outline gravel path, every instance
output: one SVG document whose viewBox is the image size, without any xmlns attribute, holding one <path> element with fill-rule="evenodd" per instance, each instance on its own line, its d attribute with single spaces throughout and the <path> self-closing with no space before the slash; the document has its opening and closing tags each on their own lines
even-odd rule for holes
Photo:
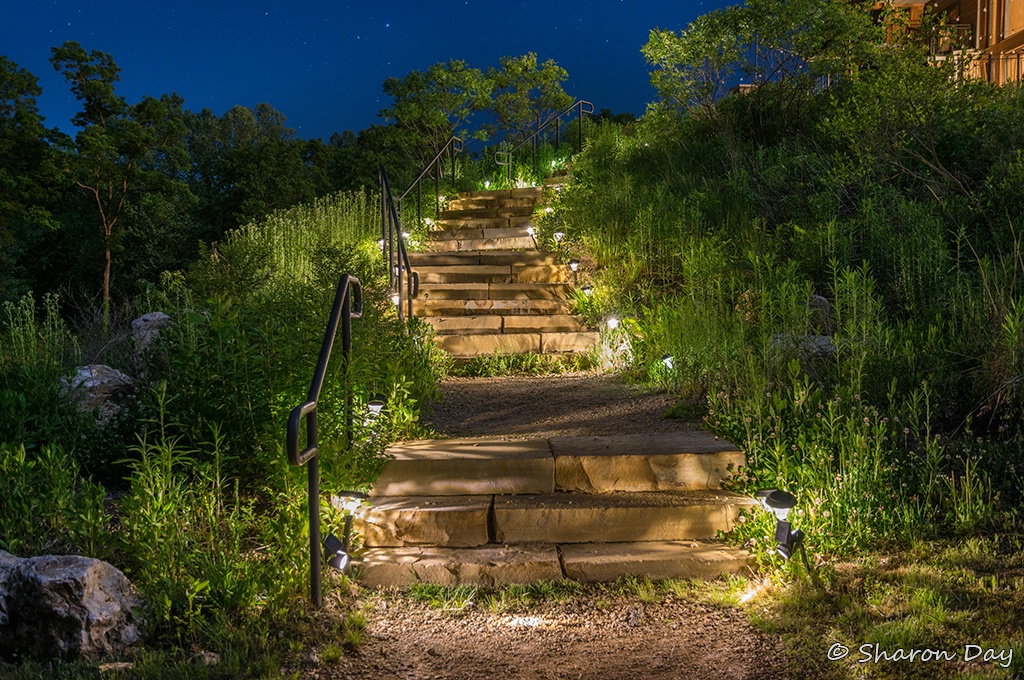
<svg viewBox="0 0 1024 680">
<path fill-rule="evenodd" d="M 626 384 L 614 374 L 580 373 L 540 377 L 450 378 L 442 384 L 443 397 L 426 422 L 448 437 L 505 437 L 515 439 L 680 431 L 693 428 L 694 424 L 661 417 L 674 401 L 666 394 L 650 393 Z"/>
</svg>

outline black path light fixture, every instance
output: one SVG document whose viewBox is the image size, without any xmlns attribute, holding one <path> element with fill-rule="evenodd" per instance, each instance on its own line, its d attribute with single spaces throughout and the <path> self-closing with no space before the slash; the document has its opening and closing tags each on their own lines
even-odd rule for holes
<svg viewBox="0 0 1024 680">
<path fill-rule="evenodd" d="M 821 587 L 816 572 L 812 567 L 807 557 L 803 542 L 804 534 L 800 529 L 793 529 L 788 516 L 797 503 L 797 497 L 788 491 L 777 489 L 763 489 L 755 492 L 755 497 L 763 508 L 773 513 L 777 520 L 775 532 L 776 553 L 784 559 L 788 560 L 798 551 L 812 581 L 817 586 Z"/>
<path fill-rule="evenodd" d="M 333 507 L 345 513 L 344 531 L 342 539 L 338 539 L 334 534 L 329 534 L 324 541 L 324 551 L 329 566 L 343 573 L 347 573 L 351 565 L 351 536 L 353 516 L 367 495 L 363 493 L 354 491 L 344 491 L 337 495 L 332 496 L 331 503 Z"/>
<path fill-rule="evenodd" d="M 574 285 L 578 284 L 578 274 L 580 266 L 580 260 L 577 258 L 573 258 L 569 260 L 568 265 L 574 276 Z"/>
<path fill-rule="evenodd" d="M 362 317 L 362 289 L 358 278 L 344 273 L 340 278 L 311 386 L 306 401 L 292 410 L 288 420 L 286 445 L 289 461 L 296 466 L 308 466 L 308 506 L 309 516 L 311 599 L 314 607 L 322 607 L 321 572 L 320 518 L 318 451 L 317 404 L 325 377 L 338 327 L 341 326 L 344 364 L 347 372 L 349 366 L 352 341 L 351 320 Z M 349 389 L 345 402 L 345 431 L 350 445 L 353 440 L 352 395 Z M 306 447 L 300 450 L 299 446 L 301 425 L 304 417 L 306 421 Z"/>
</svg>

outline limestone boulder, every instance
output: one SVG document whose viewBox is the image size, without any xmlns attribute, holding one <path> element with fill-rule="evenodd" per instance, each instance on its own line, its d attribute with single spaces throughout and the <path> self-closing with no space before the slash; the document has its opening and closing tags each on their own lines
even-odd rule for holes
<svg viewBox="0 0 1024 680">
<path fill-rule="evenodd" d="M 0 550 L 0 654 L 26 656 L 42 659 L 93 660 L 122 653 L 140 640 L 138 613 L 144 602 L 123 573 L 108 563 L 89 557 L 57 554 L 22 559 Z"/>
<path fill-rule="evenodd" d="M 77 368 L 75 375 L 65 382 L 65 386 L 71 393 L 82 410 L 88 412 L 99 411 L 100 422 L 106 422 L 120 409 L 116 401 L 132 388 L 134 382 L 132 378 L 119 370 L 102 364 L 92 364 Z"/>
<path fill-rule="evenodd" d="M 165 313 L 157 311 L 145 314 L 133 320 L 130 325 L 132 338 L 138 351 L 146 350 L 159 336 L 161 330 L 173 324 L 171 317 Z"/>
</svg>

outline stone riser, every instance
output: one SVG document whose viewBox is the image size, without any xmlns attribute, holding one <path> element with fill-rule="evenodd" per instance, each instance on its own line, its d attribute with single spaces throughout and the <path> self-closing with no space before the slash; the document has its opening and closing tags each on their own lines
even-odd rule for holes
<svg viewBox="0 0 1024 680">
<path fill-rule="evenodd" d="M 508 496 L 448 496 L 375 498 L 370 506 L 360 510 L 355 525 L 367 547 L 401 547 L 417 545 L 443 547 L 477 547 L 489 544 L 572 543 L 610 543 L 634 541 L 670 541 L 714 538 L 718 533 L 731 530 L 741 510 L 753 504 L 749 498 L 723 492 L 677 492 L 673 493 L 563 494 Z"/>
<path fill-rule="evenodd" d="M 443 299 L 433 300 L 422 300 L 418 299 L 413 301 L 413 314 L 418 317 L 441 316 L 470 316 L 496 314 L 503 315 L 565 315 L 571 311 L 567 302 L 559 300 L 537 300 L 521 299 L 499 300 L 479 299 L 447 300 Z"/>
<path fill-rule="evenodd" d="M 583 329 L 577 317 L 563 314 L 538 316 L 530 315 L 516 315 L 508 316 L 492 314 L 486 315 L 439 317 L 430 317 L 424 318 L 435 330 L 438 335 L 462 335 L 528 333 L 563 332 L 579 332 Z"/>
<path fill-rule="evenodd" d="M 744 574 L 754 566 L 753 556 L 746 551 L 731 549 L 718 544 L 693 542 L 645 542 L 632 543 L 516 546 L 492 546 L 457 549 L 435 548 L 384 548 L 367 550 L 356 567 L 362 583 L 369 587 L 408 586 L 418 583 L 429 583 L 447 586 L 471 585 L 487 587 L 569 579 L 581 582 L 611 581 L 628 574 L 656 578 L 710 579 L 723 574 Z"/>
<path fill-rule="evenodd" d="M 460 208 L 452 206 L 448 209 L 440 212 L 438 221 L 444 223 L 467 219 L 478 220 L 501 218 L 530 217 L 534 211 L 533 203 L 526 203 L 522 205 L 504 205 L 488 207 L 480 207 Z"/>
<path fill-rule="evenodd" d="M 599 343 L 600 339 L 598 332 L 553 332 L 551 333 L 515 333 L 436 336 L 435 341 L 443 349 L 459 359 L 465 359 L 501 353 L 508 354 L 521 354 L 525 353 L 562 355 L 582 353 L 586 352 Z"/>
<path fill-rule="evenodd" d="M 512 251 L 492 250 L 486 251 L 430 252 L 409 253 L 410 264 L 415 268 L 424 267 L 484 265 L 492 266 L 529 265 L 533 266 L 558 264 L 557 259 L 553 255 L 536 251 Z"/>
<path fill-rule="evenodd" d="M 452 211 L 475 210 L 493 210 L 511 208 L 527 208 L 532 212 L 537 202 L 536 197 L 521 197 L 513 198 L 505 196 L 472 197 L 454 199 L 448 202 L 447 208 Z"/>
<path fill-rule="evenodd" d="M 533 215 L 521 215 L 508 217 L 466 217 L 442 219 L 435 223 L 435 229 L 427 236 L 432 240 L 436 238 L 457 238 L 449 234 L 463 231 L 469 231 L 481 229 L 518 229 L 524 231 L 533 224 Z"/>
<path fill-rule="evenodd" d="M 465 239 L 455 238 L 440 240 L 433 240 L 427 245 L 432 252 L 446 252 L 444 253 L 467 251 L 494 250 L 527 250 L 536 247 L 536 242 L 532 237 L 524 235 L 515 237 L 501 238 L 471 238 Z"/>
<path fill-rule="evenodd" d="M 723 481 L 745 465 L 745 456 L 735 446 L 706 432 L 693 431 L 668 434 L 647 434 L 600 437 L 561 437 L 526 441 L 463 440 L 407 442 L 390 447 L 387 453 L 393 457 L 371 488 L 372 496 L 470 496 L 474 495 L 553 494 L 557 492 L 607 493 L 622 492 L 696 491 L 720 489 Z"/>
<path fill-rule="evenodd" d="M 506 284 L 521 283 L 568 283 L 568 268 L 564 265 L 515 265 L 456 265 L 432 267 L 419 267 L 415 269 L 419 277 L 420 284 L 469 283 L 502 283 Z"/>
<path fill-rule="evenodd" d="M 420 294 L 416 301 L 457 300 L 566 300 L 569 295 L 569 284 L 541 284 L 537 283 L 515 284 L 462 283 L 458 284 L 433 284 L 421 282 Z"/>
</svg>

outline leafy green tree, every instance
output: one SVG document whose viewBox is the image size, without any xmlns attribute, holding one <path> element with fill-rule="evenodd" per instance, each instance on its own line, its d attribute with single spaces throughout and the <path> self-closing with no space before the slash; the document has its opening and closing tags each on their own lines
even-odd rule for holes
<svg viewBox="0 0 1024 680">
<path fill-rule="evenodd" d="M 177 170 L 185 165 L 184 129 L 182 122 L 182 101 L 178 96 L 148 97 L 131 107 L 114 90 L 121 73 L 110 55 L 99 51 L 86 52 L 77 42 L 69 41 L 52 50 L 51 63 L 67 80 L 83 108 L 72 120 L 80 129 L 73 141 L 68 139 L 64 153 L 64 169 L 71 182 L 89 197 L 97 212 L 104 239 L 104 263 L 102 285 L 104 331 L 109 321 L 112 256 L 116 241 L 116 232 L 130 196 L 137 191 L 165 191 L 182 189 Z"/>
<path fill-rule="evenodd" d="M 189 183 L 199 200 L 199 218 L 208 228 L 203 237 L 207 240 L 217 240 L 229 229 L 261 219 L 272 212 L 338 189 L 317 165 L 326 162 L 328 148 L 318 141 L 308 141 L 297 138 L 294 130 L 287 126 L 285 116 L 267 103 L 259 103 L 254 109 L 236 105 L 219 118 L 209 110 L 187 114 L 188 146 L 190 161 Z"/>
<path fill-rule="evenodd" d="M 492 68 L 487 71 L 487 79 L 493 86 L 493 101 L 490 108 L 495 120 L 496 128 L 515 139 L 521 139 L 528 136 L 536 123 L 545 121 L 552 115 L 562 111 L 573 104 L 574 98 L 565 92 L 562 86 L 569 74 L 551 58 L 539 65 L 537 55 L 533 52 L 517 57 L 504 57 L 499 60 L 500 68 Z"/>
<path fill-rule="evenodd" d="M 55 197 L 55 168 L 49 142 L 54 134 L 45 128 L 35 99 L 42 93 L 36 77 L 7 58 L 0 55 L 0 272 L 0 298 L 12 298 L 22 293 L 15 279 L 17 241 L 16 234 L 23 229 L 51 229 L 55 227 L 55 221 L 51 212 L 51 204 Z"/>
<path fill-rule="evenodd" d="M 641 52 L 655 68 L 650 79 L 660 96 L 660 108 L 675 111 L 697 110 L 713 116 L 716 103 L 733 87 L 743 82 L 756 86 L 768 83 L 787 83 L 792 91 L 810 92 L 831 79 L 846 76 L 872 61 L 882 40 L 880 29 L 872 23 L 870 16 L 859 4 L 841 0 L 750 0 L 740 6 L 732 6 L 701 15 L 679 33 L 661 29 L 654 29 Z"/>
<path fill-rule="evenodd" d="M 490 106 L 490 83 L 478 69 L 468 67 L 464 61 L 452 60 L 432 65 L 424 71 L 413 71 L 401 78 L 387 78 L 383 85 L 384 92 L 393 99 L 393 105 L 379 114 L 396 128 L 395 133 L 389 133 L 389 145 L 401 151 L 421 165 L 433 158 L 452 135 L 465 135 L 469 121 L 474 114 Z"/>
</svg>

